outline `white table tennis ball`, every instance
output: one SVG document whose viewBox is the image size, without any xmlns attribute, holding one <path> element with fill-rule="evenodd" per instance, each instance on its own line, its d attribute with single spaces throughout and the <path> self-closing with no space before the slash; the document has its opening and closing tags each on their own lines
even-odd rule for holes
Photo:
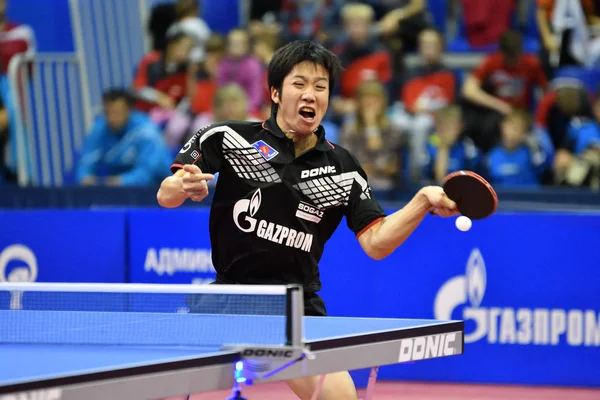
<svg viewBox="0 0 600 400">
<path fill-rule="evenodd" d="M 461 215 L 456 220 L 456 226 L 459 230 L 464 232 L 469 230 L 472 226 L 472 222 L 468 217 Z"/>
</svg>

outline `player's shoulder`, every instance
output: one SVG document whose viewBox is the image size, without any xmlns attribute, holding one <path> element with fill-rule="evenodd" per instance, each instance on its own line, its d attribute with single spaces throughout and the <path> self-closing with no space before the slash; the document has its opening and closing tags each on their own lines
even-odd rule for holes
<svg viewBox="0 0 600 400">
<path fill-rule="evenodd" d="M 327 141 L 332 148 L 329 153 L 330 153 L 330 157 L 333 157 L 335 161 L 343 166 L 345 170 L 354 170 L 361 165 L 358 160 L 354 154 L 349 150 L 335 142 Z"/>
<path fill-rule="evenodd" d="M 231 133 L 243 136 L 251 135 L 261 131 L 263 128 L 261 121 L 240 121 L 228 120 L 210 124 L 199 129 L 195 135 L 196 138 L 207 138 L 210 136 L 216 135 L 219 137 L 226 133 Z"/>
</svg>

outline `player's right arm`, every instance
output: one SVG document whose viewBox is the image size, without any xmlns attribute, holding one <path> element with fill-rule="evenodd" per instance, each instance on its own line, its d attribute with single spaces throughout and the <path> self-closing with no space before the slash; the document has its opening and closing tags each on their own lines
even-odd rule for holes
<svg viewBox="0 0 600 400">
<path fill-rule="evenodd" d="M 222 161 L 222 135 L 217 126 L 203 129 L 196 134 L 183 146 L 171 167 L 173 175 L 164 179 L 158 191 L 157 196 L 158 203 L 164 208 L 177 208 L 189 197 L 192 201 L 202 201 L 208 194 L 207 181 L 215 179 L 213 174 L 219 171 Z"/>
</svg>

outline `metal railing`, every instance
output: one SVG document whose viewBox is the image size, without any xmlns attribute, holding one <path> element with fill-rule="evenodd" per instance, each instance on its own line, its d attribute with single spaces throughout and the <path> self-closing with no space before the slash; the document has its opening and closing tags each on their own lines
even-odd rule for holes
<svg viewBox="0 0 600 400">
<path fill-rule="evenodd" d="M 16 131 L 16 138 L 18 161 L 18 182 L 20 186 L 63 186 L 66 175 L 70 174 L 74 166 L 76 152 L 81 146 L 86 131 L 85 114 L 85 99 L 80 89 L 81 69 L 77 57 L 73 54 L 48 54 L 39 54 L 32 58 L 19 54 L 12 58 L 9 67 L 12 101 L 18 121 L 13 121 Z"/>
</svg>

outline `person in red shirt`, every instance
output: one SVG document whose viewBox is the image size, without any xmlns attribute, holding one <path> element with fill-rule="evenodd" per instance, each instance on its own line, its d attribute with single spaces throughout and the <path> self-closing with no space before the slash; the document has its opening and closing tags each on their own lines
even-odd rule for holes
<svg viewBox="0 0 600 400">
<path fill-rule="evenodd" d="M 370 34 L 375 25 L 375 13 L 373 7 L 367 4 L 354 3 L 344 5 L 341 14 L 345 32 L 347 36 L 347 40 L 335 47 L 334 51 L 338 56 L 344 68 L 341 77 L 339 91 L 333 96 L 332 107 L 337 117 L 354 113 L 356 105 L 355 101 L 356 89 L 364 80 L 377 79 L 384 84 L 389 92 L 392 80 L 392 64 L 391 55 L 379 41 Z M 393 99 L 397 96 L 392 95 L 389 99 Z"/>
<path fill-rule="evenodd" d="M 481 149 L 488 150 L 493 146 L 499 137 L 499 123 L 503 115 L 509 114 L 513 108 L 524 109 L 530 109 L 534 86 L 538 86 L 545 90 L 548 84 L 547 78 L 536 56 L 522 53 L 522 39 L 520 34 L 513 30 L 508 30 L 502 36 L 500 42 L 500 50 L 486 57 L 483 62 L 465 81 L 462 90 L 465 102 L 465 114 L 466 132 L 476 143 Z"/>
<path fill-rule="evenodd" d="M 0 118 L 0 125 L 7 127 L 0 132 L 0 175 L 4 175 L 5 180 L 13 182 L 16 180 L 17 158 L 17 148 L 16 144 L 17 124 L 22 125 L 20 118 L 15 109 L 12 96 L 13 91 L 20 93 L 24 92 L 22 87 L 12 87 L 8 78 L 8 65 L 16 54 L 24 54 L 30 59 L 36 54 L 36 44 L 34 32 L 30 26 L 9 21 L 6 17 L 7 0 L 0 0 L 0 99 L 3 105 L 3 114 L 6 118 Z M 30 162 L 26 158 L 25 163 Z"/>
</svg>

